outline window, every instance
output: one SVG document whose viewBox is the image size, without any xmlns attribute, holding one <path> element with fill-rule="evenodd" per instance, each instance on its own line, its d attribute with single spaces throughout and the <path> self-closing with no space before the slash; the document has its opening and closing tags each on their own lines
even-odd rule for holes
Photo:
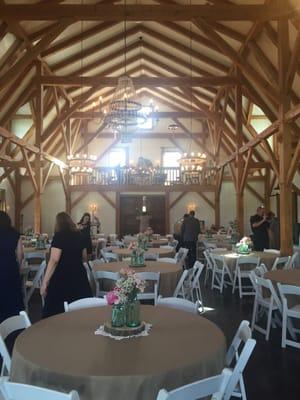
<svg viewBox="0 0 300 400">
<path fill-rule="evenodd" d="M 114 167 L 118 166 L 118 165 L 122 167 L 126 165 L 127 165 L 127 149 L 125 148 L 117 148 L 119 149 L 114 149 L 109 152 L 108 157 L 108 167 Z"/>
<path fill-rule="evenodd" d="M 164 151 L 162 157 L 162 166 L 165 167 L 179 167 L 179 163 L 178 160 L 180 159 L 181 155 L 181 153 L 177 151 L 173 150 L 175 151 Z"/>
<path fill-rule="evenodd" d="M 153 119 L 151 117 L 147 117 L 146 121 L 142 124 L 139 124 L 138 127 L 143 130 L 151 130 L 153 127 Z M 143 106 L 141 110 L 142 113 L 148 115 L 153 111 L 151 106 Z"/>
</svg>

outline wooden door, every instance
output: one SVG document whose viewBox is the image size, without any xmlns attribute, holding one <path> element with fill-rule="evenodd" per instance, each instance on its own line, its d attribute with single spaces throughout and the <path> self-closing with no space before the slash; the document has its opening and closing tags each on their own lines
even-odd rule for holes
<svg viewBox="0 0 300 400">
<path fill-rule="evenodd" d="M 142 208 L 142 201 L 143 195 L 120 195 L 120 238 L 127 234 L 135 234 L 139 232 L 139 221 L 137 218 L 141 212 Z M 151 215 L 150 224 L 155 233 L 165 234 L 165 195 L 147 195 L 146 198 L 147 212 Z"/>
</svg>

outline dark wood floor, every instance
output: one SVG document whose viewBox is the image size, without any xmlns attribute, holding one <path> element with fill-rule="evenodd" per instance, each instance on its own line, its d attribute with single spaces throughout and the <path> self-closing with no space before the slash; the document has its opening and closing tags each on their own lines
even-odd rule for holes
<svg viewBox="0 0 300 400">
<path fill-rule="evenodd" d="M 272 329 L 269 342 L 266 342 L 263 336 L 259 333 L 254 332 L 254 337 L 257 341 L 256 347 L 245 372 L 245 378 L 248 400 L 275 400 L 296 399 L 300 398 L 300 350 L 289 347 L 285 349 L 281 349 L 281 333 L 280 329 Z M 251 320 L 253 297 L 245 297 L 241 300 L 228 289 L 221 296 L 217 290 L 212 291 L 203 287 L 203 294 L 205 306 L 213 309 L 204 313 L 203 316 L 216 323 L 224 333 L 229 345 L 241 320 L 246 319 Z M 30 317 L 33 322 L 39 320 L 41 314 L 40 301 L 37 294 L 31 302 Z"/>
</svg>

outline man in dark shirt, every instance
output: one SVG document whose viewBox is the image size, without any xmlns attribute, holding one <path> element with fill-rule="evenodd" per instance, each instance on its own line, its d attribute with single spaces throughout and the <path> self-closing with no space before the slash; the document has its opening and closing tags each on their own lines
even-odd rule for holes
<svg viewBox="0 0 300 400">
<path fill-rule="evenodd" d="M 198 236 L 200 232 L 200 224 L 199 220 L 195 216 L 195 211 L 190 211 L 189 217 L 184 219 L 181 228 L 181 236 L 185 248 L 189 249 L 188 258 L 188 265 L 187 263 L 188 268 L 192 268 L 196 260 L 196 251 Z"/>
<path fill-rule="evenodd" d="M 267 220 L 267 216 L 265 210 L 265 208 L 261 206 L 257 208 L 257 213 L 253 216 L 251 216 L 250 221 L 251 227 L 253 234 L 253 238 L 254 250 L 257 251 L 262 251 L 269 248 L 269 237 L 268 233 L 269 223 Z"/>
</svg>

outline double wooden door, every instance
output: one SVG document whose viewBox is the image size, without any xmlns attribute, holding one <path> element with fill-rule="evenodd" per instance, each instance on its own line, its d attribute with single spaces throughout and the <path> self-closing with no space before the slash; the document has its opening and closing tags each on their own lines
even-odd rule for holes
<svg viewBox="0 0 300 400">
<path fill-rule="evenodd" d="M 143 199 L 143 195 L 120 195 L 120 236 L 122 237 L 127 234 L 135 234 L 139 232 L 139 228 L 140 224 L 138 217 L 142 211 Z M 155 233 L 164 234 L 166 233 L 165 195 L 146 195 L 146 202 L 147 212 L 150 216 L 150 225 Z"/>
</svg>

